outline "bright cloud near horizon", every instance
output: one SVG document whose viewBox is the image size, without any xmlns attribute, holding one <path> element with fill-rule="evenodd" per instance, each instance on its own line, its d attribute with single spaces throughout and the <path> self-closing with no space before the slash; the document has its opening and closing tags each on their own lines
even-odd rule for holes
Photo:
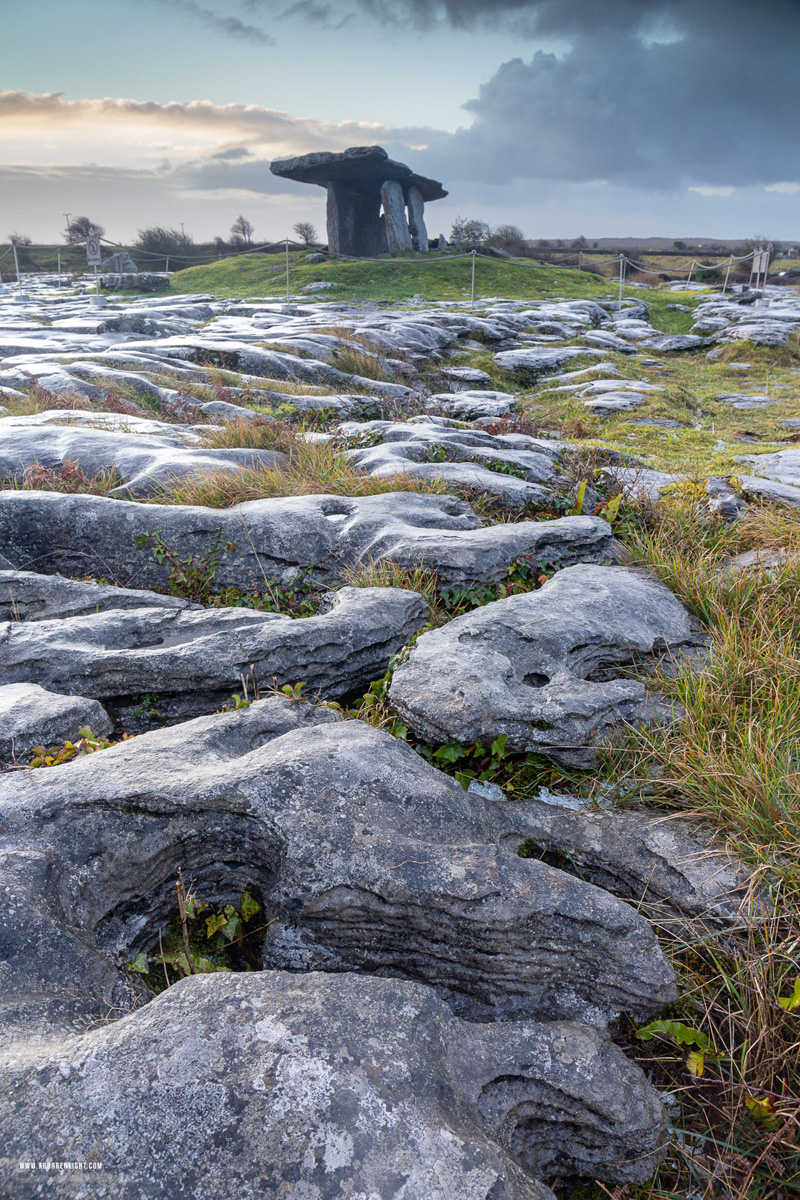
<svg viewBox="0 0 800 1200">
<path fill-rule="evenodd" d="M 227 234 L 234 217 L 243 212 L 261 240 L 284 237 L 298 220 L 310 220 L 324 232 L 324 191 L 272 177 L 268 162 L 280 156 L 378 143 L 417 170 L 442 180 L 451 196 L 429 207 L 429 230 L 447 233 L 456 214 L 519 225 L 528 237 L 689 236 L 799 240 L 800 146 L 799 0 L 564 0 L 89 0 L 26 0 L 4 16 L 5 67 L 0 94 L 0 240 L 15 231 L 41 241 L 58 241 L 67 214 L 88 216 L 105 227 L 110 238 L 128 242 L 147 225 L 181 226 L 198 241 Z"/>
</svg>

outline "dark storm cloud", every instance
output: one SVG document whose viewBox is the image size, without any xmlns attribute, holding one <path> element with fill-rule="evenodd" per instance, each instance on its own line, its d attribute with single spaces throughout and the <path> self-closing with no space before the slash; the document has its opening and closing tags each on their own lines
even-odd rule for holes
<svg viewBox="0 0 800 1200">
<path fill-rule="evenodd" d="M 594 3 L 584 0 L 545 1 L 524 6 L 540 33 L 564 39 L 558 54 L 538 50 L 528 62 L 520 58 L 504 63 L 465 108 L 475 118 L 471 127 L 433 139 L 418 165 L 435 166 L 449 179 L 509 181 L 522 178 L 596 180 L 661 188 L 682 182 L 715 186 L 791 180 L 800 178 L 800 75 L 795 66 L 800 40 L 800 4 L 793 0 L 763 0 L 757 5 L 738 0 Z M 480 0 L 449 0 L 450 20 L 465 22 L 497 8 Z M 426 5 L 404 0 L 411 16 Z"/>
</svg>

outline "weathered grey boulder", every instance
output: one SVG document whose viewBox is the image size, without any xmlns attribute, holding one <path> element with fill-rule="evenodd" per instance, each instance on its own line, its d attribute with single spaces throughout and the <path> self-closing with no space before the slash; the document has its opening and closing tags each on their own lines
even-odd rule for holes
<svg viewBox="0 0 800 1200">
<path fill-rule="evenodd" d="M 128 251 L 117 251 L 102 262 L 101 269 L 103 272 L 120 273 L 138 273 L 138 268 Z"/>
<path fill-rule="evenodd" d="M 490 742 L 500 734 L 508 736 L 507 749 L 544 753 L 569 766 L 587 767 L 593 764 L 595 743 L 618 725 L 655 719 L 661 714 L 658 703 L 648 697 L 643 683 L 618 677 L 618 667 L 697 645 L 701 638 L 686 610 L 663 585 L 637 571 L 622 567 L 579 566 L 560 571 L 539 590 L 493 602 L 422 636 L 394 675 L 389 698 L 405 722 L 421 737 L 434 744 Z"/>
<path fill-rule="evenodd" d="M 151 608 L 155 606 L 173 609 L 199 608 L 199 606 L 177 597 L 133 588 L 119 588 L 108 585 L 67 579 L 59 575 L 47 575 L 29 571 L 16 571 L 4 568 L 0 561 L 0 622 L 33 621 L 79 616 L 114 609 Z"/>
<path fill-rule="evenodd" d="M 77 738 L 80 729 L 88 725 L 95 736 L 104 736 L 111 732 L 113 724 L 102 706 L 95 700 L 76 696 L 56 694 L 33 683 L 22 682 L 0 686 L 0 760 L 20 759 L 34 747 L 40 745 L 48 746 Z"/>
<path fill-rule="evenodd" d="M 0 682 L 35 681 L 54 690 L 102 699 L 128 728 L 149 720 L 147 713 L 153 710 L 157 720 L 178 720 L 219 709 L 235 692 L 242 693 L 242 674 L 269 686 L 275 677 L 280 685 L 306 682 L 310 696 L 318 692 L 330 699 L 341 698 L 384 674 L 391 654 L 400 650 L 425 622 L 428 607 L 418 594 L 392 588 L 343 588 L 332 594 L 324 612 L 304 620 L 242 608 L 217 608 L 188 611 L 167 607 L 115 610 L 57 620 L 0 624 Z"/>
<path fill-rule="evenodd" d="M 135 272 L 107 273 L 103 275 L 101 282 L 104 289 L 113 290 L 137 290 L 149 292 L 169 288 L 169 275 L 165 273 L 155 272 L 138 271 Z"/>
<path fill-rule="evenodd" d="M 135 497 L 155 494 L 172 483 L 212 472 L 232 472 L 250 466 L 275 467 L 289 463 L 285 455 L 270 450 L 189 448 L 176 445 L 174 439 L 135 434 L 125 434 L 96 428 L 7 426 L 0 422 L 0 481 L 23 480 L 26 469 L 36 464 L 59 471 L 67 462 L 76 463 L 87 476 L 97 476 L 104 472 L 117 472 L 122 482 L 111 490 L 110 494 Z"/>
<path fill-rule="evenodd" d="M 147 734 L 63 766 L 0 778 L 0 855 L 5 915 L 0 930 L 0 1015 L 6 1040 L 60 1038 L 114 1009 L 120 1014 L 135 1004 L 142 990 L 123 965 L 158 943 L 158 931 L 172 910 L 176 864 L 202 897 L 226 903 L 249 884 L 259 896 L 269 921 L 263 955 L 265 967 L 296 970 L 355 970 L 427 981 L 461 1014 L 472 1019 L 569 1019 L 599 1025 L 622 1009 L 642 1020 L 676 998 L 673 974 L 647 922 L 629 906 L 604 891 L 542 863 L 498 845 L 510 831 L 508 806 L 470 795 L 400 741 L 361 722 L 335 720 L 333 712 L 280 698 L 260 701 L 245 710 L 204 718 Z"/>
<path fill-rule="evenodd" d="M 185 980 L 129 1017 L 43 1049 L 18 1047 L 0 1059 L 8 1200 L 20 1200 L 31 1181 L 17 1172 L 17 1161 L 50 1159 L 54 1144 L 74 1147 L 71 1157 L 102 1162 L 102 1170 L 91 1176 L 92 1188 L 110 1186 L 121 1200 L 183 1197 L 201 1190 L 217 1200 L 240 1200 L 261 1195 L 338 1200 L 342 1197 L 403 1197 L 407 1200 L 553 1200 L 552 1192 L 535 1178 L 581 1175 L 621 1182 L 644 1180 L 654 1171 L 666 1139 L 662 1105 L 639 1071 L 606 1038 L 582 1026 L 524 1022 L 489 1027 L 459 1020 L 424 986 L 399 980 L 271 971 L 261 974 L 203 977 Z"/>
<path fill-rule="evenodd" d="M 422 563 L 436 571 L 445 583 L 497 582 L 505 578 L 509 564 L 525 554 L 546 562 L 607 561 L 616 554 L 611 527 L 599 517 L 570 517 L 552 521 L 509 523 L 486 528 L 467 503 L 449 496 L 404 492 L 354 498 L 326 495 L 252 501 L 226 510 L 124 502 L 103 497 L 13 490 L 0 492 L 0 548 L 22 568 L 74 576 L 98 575 L 120 586 L 169 588 L 169 566 L 154 559 L 151 547 L 136 541 L 158 530 L 164 544 L 182 560 L 193 555 L 196 566 L 222 546 L 213 580 L 214 588 L 236 587 L 248 592 L 263 591 L 266 582 L 290 586 L 306 573 L 323 585 L 341 580 L 343 569 L 355 563 L 390 559 L 404 566 Z"/>
</svg>

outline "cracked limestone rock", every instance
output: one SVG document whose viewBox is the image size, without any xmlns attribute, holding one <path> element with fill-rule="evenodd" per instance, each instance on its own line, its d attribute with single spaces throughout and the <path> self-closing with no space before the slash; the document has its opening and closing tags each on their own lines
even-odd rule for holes
<svg viewBox="0 0 800 1200">
<path fill-rule="evenodd" d="M 616 553 L 611 526 L 599 517 L 569 517 L 551 521 L 506 523 L 487 528 L 468 504 L 449 495 L 402 492 L 352 498 L 330 495 L 304 496 L 252 501 L 225 509 L 135 503 L 84 495 L 12 490 L 0 492 L 0 548 L 20 568 L 75 576 L 98 575 L 119 586 L 170 588 L 168 564 L 155 562 L 151 548 L 136 541 L 158 530 L 165 545 L 181 559 L 201 560 L 223 544 L 214 576 L 214 589 L 233 587 L 249 592 L 263 592 L 266 583 L 292 586 L 309 573 L 316 585 L 340 582 L 347 566 L 390 559 L 405 567 L 421 563 L 437 572 L 443 583 L 489 583 L 503 580 L 511 563 L 525 555 L 542 562 L 610 561 Z"/>
<path fill-rule="evenodd" d="M 34 572 L 4 569 L 0 560 L 0 622 L 43 620 L 85 615 L 113 609 L 151 608 L 194 609 L 202 607 L 180 598 L 135 588 L 119 588 L 107 585 L 67 579 L 59 575 L 47 575 Z"/>
<path fill-rule="evenodd" d="M 631 568 L 579 566 L 559 572 L 539 590 L 493 602 L 422 636 L 394 675 L 389 698 L 401 717 L 418 736 L 433 744 L 490 742 L 500 734 L 507 735 L 509 749 L 545 754 L 566 765 L 589 768 L 594 761 L 594 744 L 618 724 L 640 722 L 666 716 L 637 680 L 619 678 L 617 669 L 647 658 L 697 646 L 700 637 L 687 611 L 665 586 Z"/>
<path fill-rule="evenodd" d="M 539 1180 L 584 1175 L 617 1183 L 643 1181 L 654 1171 L 666 1140 L 663 1106 L 638 1069 L 603 1035 L 575 1024 L 520 1022 L 491 1027 L 458 1020 L 425 986 L 394 979 L 268 971 L 262 974 L 198 976 L 183 981 L 126 1018 L 47 1047 L 16 1047 L 0 1057 L 5 1161 L 47 1158 L 54 1142 L 71 1145 L 75 1157 L 103 1161 L 93 1184 L 110 1183 L 121 1200 L 173 1199 L 202 1191 L 218 1200 L 240 1200 L 268 1194 L 277 1198 L 403 1197 L 407 1200 L 555 1200 Z M 9 1200 L 22 1200 L 18 1171 L 8 1170 Z"/>
<path fill-rule="evenodd" d="M 434 987 L 460 1016 L 475 1020 L 574 1020 L 600 1027 L 622 1010 L 644 1020 L 677 997 L 673 973 L 648 923 L 621 899 L 546 864 L 516 855 L 519 839 L 504 847 L 509 807 L 469 794 L 398 740 L 361 722 L 337 720 L 333 711 L 274 697 L 242 709 L 155 731 L 60 767 L 0 777 L 0 861 L 6 916 L 0 930 L 0 1017 L 6 1038 L 45 1040 L 63 1036 L 114 1009 L 122 1013 L 135 1004 L 142 988 L 124 965 L 153 946 L 173 907 L 176 862 L 201 896 L 227 904 L 249 884 L 269 916 L 263 965 L 274 969 L 352 971 L 414 979 Z"/>
<path fill-rule="evenodd" d="M 182 609 L 159 607 L 113 610 L 69 618 L 0 624 L 0 683 L 36 682 L 54 690 L 103 700 L 127 728 L 147 720 L 143 710 L 152 711 L 159 720 L 180 720 L 215 710 L 242 690 L 242 674 L 267 684 L 276 677 L 280 685 L 306 682 L 309 696 L 318 692 L 330 699 L 341 698 L 383 675 L 391 655 L 401 649 L 426 621 L 427 605 L 417 593 L 391 588 L 345 588 L 333 593 L 320 614 L 303 620 L 241 608 Z M 143 706 L 142 696 L 157 696 Z"/>
</svg>

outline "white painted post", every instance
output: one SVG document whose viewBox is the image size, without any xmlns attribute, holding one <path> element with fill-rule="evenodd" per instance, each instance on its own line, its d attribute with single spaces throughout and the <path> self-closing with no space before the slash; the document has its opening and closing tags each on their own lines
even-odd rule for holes
<svg viewBox="0 0 800 1200">
<path fill-rule="evenodd" d="M 100 294 L 99 291 L 99 282 L 97 264 L 94 265 L 95 285 L 96 295 L 98 298 Z"/>
<path fill-rule="evenodd" d="M 15 268 L 17 276 L 18 290 L 21 294 L 22 288 L 19 268 L 16 239 L 12 239 L 12 244 L 15 264 Z"/>
<path fill-rule="evenodd" d="M 618 310 L 621 311 L 622 297 L 624 274 L 624 268 L 625 262 L 624 255 L 620 254 L 619 258 L 620 262 L 619 277 L 619 295 Z"/>
<path fill-rule="evenodd" d="M 731 255 L 729 261 L 726 273 L 723 289 L 723 295 L 725 295 L 728 284 L 729 276 L 730 272 L 733 262 L 733 255 Z"/>
<path fill-rule="evenodd" d="M 286 276 L 286 299 L 287 305 L 290 304 L 290 271 L 289 248 L 289 239 L 287 235 L 285 242 L 285 254 L 286 264 L 285 268 Z"/>
<path fill-rule="evenodd" d="M 693 258 L 690 268 L 689 275 L 687 281 L 687 288 L 691 284 L 692 276 L 694 269 L 695 265 L 695 261 Z"/>
<path fill-rule="evenodd" d="M 167 255 L 165 259 L 165 273 L 169 274 L 169 256 Z"/>
<path fill-rule="evenodd" d="M 57 250 L 58 268 L 59 285 L 60 287 L 61 273 L 61 254 L 60 249 Z"/>
<path fill-rule="evenodd" d="M 472 258 L 471 269 L 471 308 L 474 309 L 475 295 L 475 266 L 477 253 L 475 249 L 471 253 Z"/>
</svg>

